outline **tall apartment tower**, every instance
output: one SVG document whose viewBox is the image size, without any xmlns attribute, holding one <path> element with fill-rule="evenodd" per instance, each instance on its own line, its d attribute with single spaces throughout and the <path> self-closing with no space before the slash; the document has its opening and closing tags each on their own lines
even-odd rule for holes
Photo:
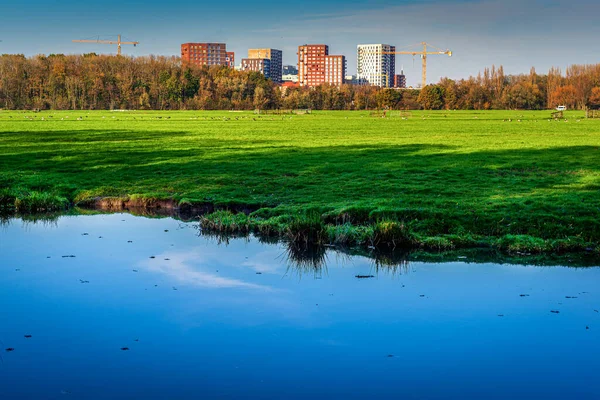
<svg viewBox="0 0 600 400">
<path fill-rule="evenodd" d="M 270 73 L 268 77 L 273 81 L 278 83 L 282 83 L 282 71 L 283 67 L 282 62 L 282 51 L 274 49 L 248 49 L 248 59 L 268 59 L 270 66 Z"/>
<path fill-rule="evenodd" d="M 181 45 L 181 58 L 184 63 L 194 64 L 200 66 L 208 65 L 209 66 L 229 66 L 228 56 L 232 54 L 226 51 L 226 44 L 222 43 L 186 43 Z"/>
<path fill-rule="evenodd" d="M 246 58 L 241 60 L 241 71 L 256 71 L 261 73 L 267 78 L 271 79 L 271 60 L 267 58 Z"/>
<path fill-rule="evenodd" d="M 384 53 L 395 52 L 395 46 L 384 44 L 366 44 L 357 46 L 358 53 L 357 74 L 358 81 L 364 84 L 382 87 L 394 87 L 395 83 L 395 54 L 386 54 Z"/>
<path fill-rule="evenodd" d="M 329 46 L 321 44 L 307 45 L 299 46 L 298 51 L 298 81 L 301 86 L 306 86 L 313 87 L 325 84 L 339 85 L 343 84 L 346 70 L 346 61 L 344 56 L 340 55 L 329 55 Z"/>
<path fill-rule="evenodd" d="M 235 54 L 236 53 L 227 51 L 226 54 L 226 60 L 227 66 L 229 66 L 231 68 L 235 68 Z"/>
</svg>

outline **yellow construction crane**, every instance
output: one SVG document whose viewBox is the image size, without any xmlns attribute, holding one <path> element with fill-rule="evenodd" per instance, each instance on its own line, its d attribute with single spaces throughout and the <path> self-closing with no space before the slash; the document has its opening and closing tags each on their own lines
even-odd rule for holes
<svg viewBox="0 0 600 400">
<path fill-rule="evenodd" d="M 118 55 L 121 55 L 121 46 L 125 44 L 126 45 L 131 45 L 136 46 L 140 43 L 136 41 L 121 41 L 121 35 L 117 35 L 117 41 L 111 40 L 98 40 L 100 39 L 92 40 L 73 40 L 73 42 L 82 43 L 90 43 L 111 44 L 117 44 L 118 49 L 117 52 Z"/>
<path fill-rule="evenodd" d="M 421 51 L 402 51 L 388 52 L 384 52 L 384 54 L 391 54 L 414 55 L 420 55 L 422 60 L 422 87 L 425 87 L 427 84 L 427 55 L 447 55 L 452 58 L 452 51 L 439 49 L 425 42 L 420 42 L 424 49 Z M 428 51 L 428 46 L 433 48 L 438 51 Z"/>
<path fill-rule="evenodd" d="M 387 51 L 377 52 L 375 54 L 389 54 L 412 55 L 420 55 L 422 60 L 422 87 L 425 87 L 427 84 L 427 55 L 448 55 L 450 58 L 452 55 L 452 51 L 439 49 L 425 42 L 421 42 L 420 44 L 408 47 L 420 46 L 418 45 L 424 46 L 422 51 L 415 50 L 386 52 Z M 434 48 L 437 51 L 428 51 L 428 47 Z M 366 52 L 368 54 L 372 54 L 376 52 Z"/>
</svg>

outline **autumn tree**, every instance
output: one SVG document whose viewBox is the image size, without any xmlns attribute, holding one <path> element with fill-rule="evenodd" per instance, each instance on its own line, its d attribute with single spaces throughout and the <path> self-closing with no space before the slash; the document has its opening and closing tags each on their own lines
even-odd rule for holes
<svg viewBox="0 0 600 400">
<path fill-rule="evenodd" d="M 428 110 L 439 110 L 443 108 L 444 104 L 444 87 L 437 85 L 428 85 L 421 89 L 421 91 L 418 97 L 418 101 L 422 108 Z"/>
<path fill-rule="evenodd" d="M 0 55 L 0 109 L 157 109 L 204 109 L 305 108 L 333 110 L 362 110 L 386 107 L 392 109 L 507 109 L 540 109 L 564 104 L 570 107 L 599 107 L 600 65 L 575 65 L 568 67 L 565 74 L 553 67 L 546 76 L 532 69 L 526 74 L 506 76 L 502 66 L 487 68 L 477 76 L 459 80 L 442 79 L 438 84 L 425 87 L 421 90 L 396 90 L 363 85 L 323 85 L 313 88 L 304 87 L 282 90 L 258 72 L 237 71 L 224 66 L 201 67 L 183 64 L 179 58 L 155 56 L 139 57 L 116 57 L 90 53 L 83 55 L 52 54 L 47 56 Z"/>
<path fill-rule="evenodd" d="M 600 109 L 600 87 L 595 87 L 593 88 L 592 88 L 590 96 L 588 100 L 588 107 L 592 108 L 593 109 Z"/>
<path fill-rule="evenodd" d="M 552 95 L 553 98 L 557 105 L 564 105 L 570 108 L 575 107 L 578 99 L 577 95 L 577 91 L 573 85 L 567 85 L 565 86 L 557 87 Z"/>
</svg>

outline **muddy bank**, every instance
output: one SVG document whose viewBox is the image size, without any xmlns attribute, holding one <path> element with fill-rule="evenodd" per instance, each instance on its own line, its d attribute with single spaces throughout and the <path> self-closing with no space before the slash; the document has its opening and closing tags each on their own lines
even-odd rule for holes
<svg viewBox="0 0 600 400">
<path fill-rule="evenodd" d="M 248 215 L 262 207 L 242 204 L 217 205 L 208 202 L 200 203 L 179 203 L 172 199 L 158 199 L 138 197 L 99 197 L 77 203 L 76 206 L 84 209 L 111 212 L 128 212 L 136 215 L 153 216 L 172 216 L 185 221 L 191 220 L 200 216 L 212 213 L 216 211 L 223 210 Z"/>
</svg>

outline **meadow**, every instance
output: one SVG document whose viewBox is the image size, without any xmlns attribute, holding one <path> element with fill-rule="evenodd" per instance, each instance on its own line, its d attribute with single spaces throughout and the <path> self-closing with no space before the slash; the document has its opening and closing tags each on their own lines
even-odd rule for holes
<svg viewBox="0 0 600 400">
<path fill-rule="evenodd" d="M 550 119 L 550 111 L 414 111 L 407 113 L 392 112 L 384 119 L 367 112 L 315 112 L 305 115 L 257 115 L 251 112 L 149 111 L 121 112 L 96 111 L 34 112 L 0 111 L 0 203 L 5 212 L 27 213 L 96 204 L 99 198 L 113 205 L 120 202 L 153 206 L 166 199 L 181 207 L 210 206 L 216 210 L 201 217 L 203 228 L 228 233 L 252 232 L 313 243 L 377 247 L 415 247 L 432 249 L 489 246 L 510 252 L 538 253 L 582 251 L 600 254 L 600 120 L 584 119 L 584 112 L 566 112 L 564 121 Z"/>
</svg>

